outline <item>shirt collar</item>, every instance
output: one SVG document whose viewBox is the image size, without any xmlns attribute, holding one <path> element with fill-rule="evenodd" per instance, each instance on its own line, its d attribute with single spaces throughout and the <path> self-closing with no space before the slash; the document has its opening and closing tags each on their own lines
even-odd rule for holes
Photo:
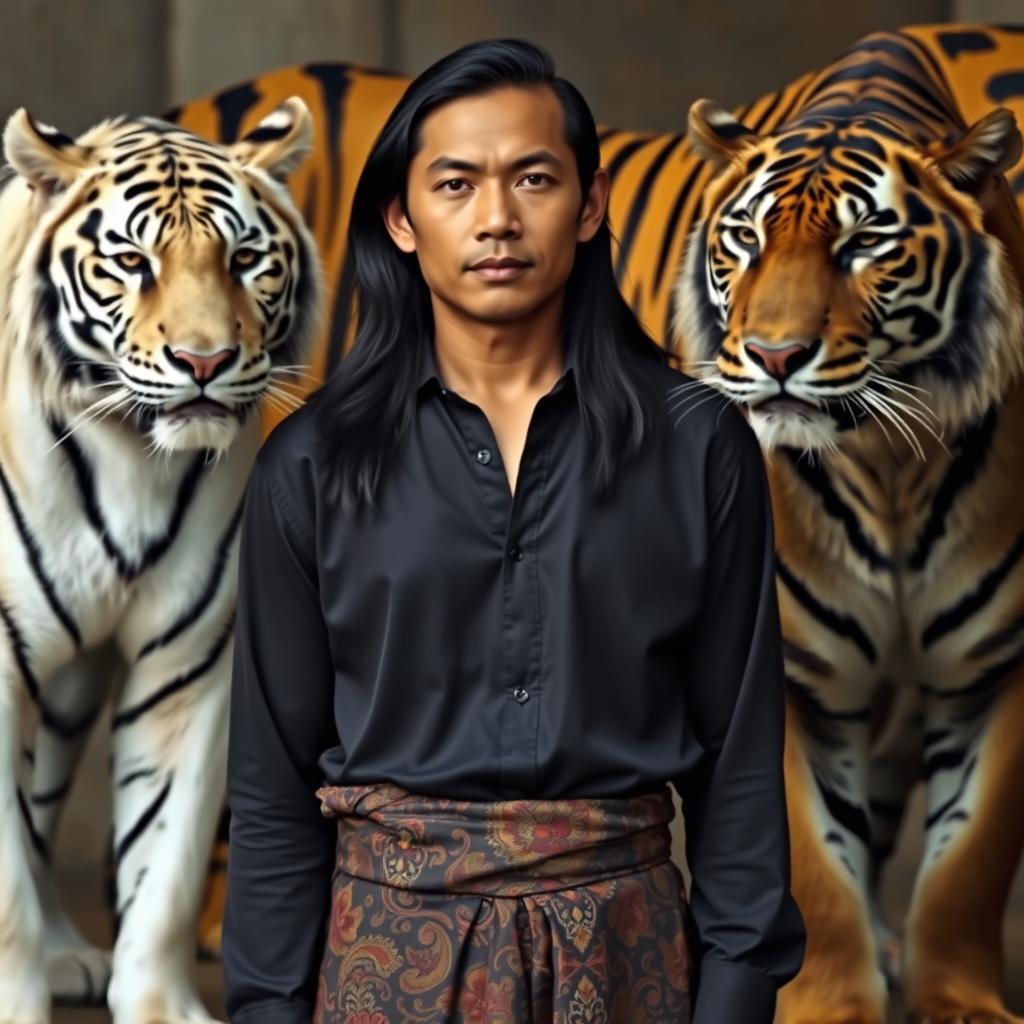
<svg viewBox="0 0 1024 1024">
<path fill-rule="evenodd" d="M 444 387 L 439 374 L 432 338 L 428 338 L 419 346 L 417 355 L 418 361 L 415 389 L 419 392 L 429 385 L 433 385 L 439 390 L 443 391 Z M 556 393 L 575 381 L 576 371 L 576 347 L 570 339 L 566 339 L 565 344 L 563 372 L 553 387 L 551 393 Z"/>
</svg>

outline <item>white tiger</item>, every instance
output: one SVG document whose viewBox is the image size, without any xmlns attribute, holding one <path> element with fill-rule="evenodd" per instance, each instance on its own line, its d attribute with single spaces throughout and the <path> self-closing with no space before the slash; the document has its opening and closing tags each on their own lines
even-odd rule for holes
<svg viewBox="0 0 1024 1024">
<path fill-rule="evenodd" d="M 312 122 L 304 102 L 292 97 L 234 146 L 215 145 L 161 120 L 120 118 L 98 124 L 75 141 L 18 110 L 8 121 L 3 142 L 13 173 L 0 199 L 0 1024 L 45 1024 L 52 996 L 80 1000 L 106 993 L 115 1024 L 209 1022 L 190 980 L 196 921 L 210 843 L 222 801 L 241 495 L 260 440 L 260 402 L 282 399 L 275 380 L 294 372 L 321 315 L 322 290 L 315 246 L 282 181 L 311 148 Z M 111 769 L 118 928 L 112 959 L 88 946 L 60 910 L 47 861 L 57 816 L 88 727 L 109 689 L 113 689 Z"/>
</svg>

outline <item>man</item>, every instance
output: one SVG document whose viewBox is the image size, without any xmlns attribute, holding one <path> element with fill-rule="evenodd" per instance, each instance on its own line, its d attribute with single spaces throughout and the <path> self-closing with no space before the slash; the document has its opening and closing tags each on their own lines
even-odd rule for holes
<svg viewBox="0 0 1024 1024">
<path fill-rule="evenodd" d="M 437 63 L 412 83 L 374 145 L 355 194 L 350 241 L 359 292 L 357 341 L 332 380 L 267 440 L 248 487 L 244 519 L 229 762 L 232 827 L 224 947 L 227 1006 L 232 1020 L 252 1024 L 418 1021 L 622 1021 L 769 1024 L 778 987 L 798 970 L 804 928 L 790 895 L 782 770 L 782 671 L 768 495 L 759 448 L 739 413 L 698 395 L 643 332 L 615 288 L 606 215 L 608 185 L 589 108 L 540 49 L 521 41 L 473 43 Z M 693 882 L 688 906 L 668 850 L 669 780 L 682 791 Z"/>
</svg>

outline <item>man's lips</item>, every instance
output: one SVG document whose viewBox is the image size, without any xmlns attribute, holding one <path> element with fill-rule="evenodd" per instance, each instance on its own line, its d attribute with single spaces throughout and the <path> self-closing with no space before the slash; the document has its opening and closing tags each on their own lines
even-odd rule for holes
<svg viewBox="0 0 1024 1024">
<path fill-rule="evenodd" d="M 531 265 L 526 261 L 510 257 L 482 259 L 471 265 L 470 270 L 485 280 L 508 280 L 519 276 Z"/>
</svg>

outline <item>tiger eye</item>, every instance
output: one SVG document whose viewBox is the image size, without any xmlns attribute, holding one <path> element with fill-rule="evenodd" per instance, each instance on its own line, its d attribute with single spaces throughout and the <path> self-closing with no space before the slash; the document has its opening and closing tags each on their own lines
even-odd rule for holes
<svg viewBox="0 0 1024 1024">
<path fill-rule="evenodd" d="M 144 259 L 139 253 L 129 252 L 125 252 L 116 255 L 115 259 L 122 268 L 126 270 L 137 270 L 141 268 L 144 263 Z"/>
<path fill-rule="evenodd" d="M 881 234 L 869 232 L 861 232 L 854 235 L 851 240 L 856 247 L 861 249 L 874 247 L 882 242 L 884 238 Z"/>
<path fill-rule="evenodd" d="M 737 239 L 741 244 L 748 245 L 757 245 L 759 240 L 757 232 L 753 229 L 748 227 L 739 227 L 733 229 Z"/>
<path fill-rule="evenodd" d="M 255 250 L 248 248 L 243 248 L 236 251 L 232 257 L 232 262 L 239 267 L 245 267 L 250 266 L 256 261 L 258 254 Z"/>
</svg>

